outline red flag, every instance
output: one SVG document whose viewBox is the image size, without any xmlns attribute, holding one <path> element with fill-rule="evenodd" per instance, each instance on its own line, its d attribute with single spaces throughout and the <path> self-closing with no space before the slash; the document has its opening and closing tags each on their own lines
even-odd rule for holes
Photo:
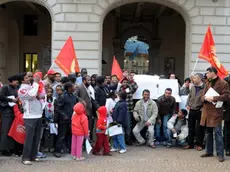
<svg viewBox="0 0 230 172">
<path fill-rule="evenodd" d="M 227 70 L 224 67 L 220 62 L 218 59 L 216 55 L 216 50 L 214 41 L 213 36 L 211 30 L 209 25 L 206 34 L 204 40 L 198 57 L 209 62 L 210 64 L 218 70 L 218 76 L 221 78 L 223 78 L 227 76 L 228 74 Z"/>
<path fill-rule="evenodd" d="M 67 76 L 70 73 L 74 72 L 78 72 L 80 71 L 79 66 L 75 52 L 75 51 L 72 39 L 70 36 L 67 41 L 54 61 Z"/>
<path fill-rule="evenodd" d="M 119 64 L 114 55 L 113 59 L 112 68 L 111 75 L 116 75 L 120 81 L 120 79 L 121 79 L 123 74 Z"/>
</svg>

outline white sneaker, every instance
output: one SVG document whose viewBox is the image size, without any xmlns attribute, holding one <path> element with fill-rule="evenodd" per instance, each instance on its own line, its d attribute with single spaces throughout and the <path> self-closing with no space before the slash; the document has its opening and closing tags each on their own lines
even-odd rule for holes
<svg viewBox="0 0 230 172">
<path fill-rule="evenodd" d="M 127 150 L 123 149 L 118 152 L 121 154 L 123 154 L 127 152 L 125 151 Z"/>
<path fill-rule="evenodd" d="M 117 149 L 114 148 L 110 149 L 110 152 L 117 152 L 119 150 Z"/>
<path fill-rule="evenodd" d="M 79 157 L 81 158 L 76 158 L 77 161 L 81 161 L 85 160 L 85 157 Z"/>
<path fill-rule="evenodd" d="M 76 156 L 73 156 L 72 159 L 75 160 L 76 160 Z"/>
<path fill-rule="evenodd" d="M 26 161 L 22 161 L 22 164 L 27 165 L 32 165 L 32 162 L 30 161 L 24 160 Z"/>
</svg>

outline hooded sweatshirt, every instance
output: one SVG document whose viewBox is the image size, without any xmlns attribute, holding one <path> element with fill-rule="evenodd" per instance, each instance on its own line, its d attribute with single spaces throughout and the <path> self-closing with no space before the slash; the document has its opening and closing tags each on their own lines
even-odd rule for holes
<svg viewBox="0 0 230 172">
<path fill-rule="evenodd" d="M 72 134 L 73 134 L 77 136 L 88 136 L 88 117 L 87 119 L 85 108 L 83 104 L 81 103 L 77 103 L 74 107 L 73 109 L 74 111 L 72 118 Z"/>
<path fill-rule="evenodd" d="M 96 133 L 101 134 L 105 134 L 107 127 L 107 110 L 105 106 L 101 106 L 97 111 L 98 111 L 98 117 L 97 126 Z"/>
<path fill-rule="evenodd" d="M 37 119 L 42 117 L 42 115 L 43 111 L 41 102 L 37 99 L 39 85 L 37 83 L 33 83 L 32 87 L 30 84 L 21 84 L 20 88 L 18 92 L 18 96 L 20 99 L 21 100 L 24 111 L 24 115 L 23 118 L 26 119 Z"/>
</svg>

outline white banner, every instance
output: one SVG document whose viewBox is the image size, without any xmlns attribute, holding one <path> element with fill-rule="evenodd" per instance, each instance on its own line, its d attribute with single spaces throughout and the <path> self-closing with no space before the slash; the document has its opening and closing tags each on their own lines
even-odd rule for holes
<svg viewBox="0 0 230 172">
<path fill-rule="evenodd" d="M 181 95 L 181 102 L 179 104 L 179 109 L 186 109 L 186 105 L 188 97 L 187 95 L 183 95 L 182 97 Z"/>
<path fill-rule="evenodd" d="M 142 97 L 142 93 L 144 89 L 148 89 L 150 91 L 150 95 L 151 99 L 156 99 L 164 94 L 166 88 L 171 88 L 172 90 L 172 96 L 175 97 L 176 101 L 177 102 L 181 102 L 181 100 L 179 94 L 179 87 L 178 82 L 175 78 L 175 80 L 169 79 L 159 79 L 159 77 L 158 76 L 144 75 L 135 75 L 135 81 L 136 81 L 138 85 L 138 89 L 134 95 L 133 96 L 134 99 L 141 99 Z"/>
</svg>

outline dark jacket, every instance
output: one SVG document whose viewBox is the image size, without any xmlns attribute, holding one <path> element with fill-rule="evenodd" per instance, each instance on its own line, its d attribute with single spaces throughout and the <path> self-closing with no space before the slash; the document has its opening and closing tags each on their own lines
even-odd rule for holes
<svg viewBox="0 0 230 172">
<path fill-rule="evenodd" d="M 230 122 L 230 96 L 227 101 L 224 102 L 224 121 Z M 228 77 L 224 79 L 228 84 L 230 89 L 230 76 L 228 76 Z"/>
<path fill-rule="evenodd" d="M 0 110 L 4 116 L 4 114 L 12 114 L 14 117 L 13 111 L 13 107 L 11 107 L 7 104 L 10 102 L 12 102 L 12 99 L 6 97 L 11 96 L 13 96 L 18 97 L 17 90 L 17 88 L 15 88 L 9 85 L 3 85 L 5 86 L 1 87 L 0 92 Z"/>
<path fill-rule="evenodd" d="M 122 100 L 118 101 L 114 108 L 114 110 L 112 115 L 113 121 L 118 123 L 122 125 L 123 127 L 127 127 L 127 105 L 125 100 Z"/>
<path fill-rule="evenodd" d="M 180 90 L 179 96 L 180 94 L 180 96 L 187 95 L 190 93 L 190 88 L 185 87 L 181 87 Z"/>
<path fill-rule="evenodd" d="M 229 100 L 225 102 L 224 103 L 224 121 L 229 122 L 230 122 L 230 97 Z"/>
<path fill-rule="evenodd" d="M 213 103 L 206 102 L 204 99 L 206 93 L 209 89 L 211 87 L 218 93 L 219 93 L 220 96 L 216 96 L 213 98 L 215 103 L 216 102 L 219 101 L 223 101 L 223 102 L 228 100 L 230 95 L 229 88 L 229 86 L 227 82 L 223 80 L 218 77 L 210 82 L 208 80 L 206 84 L 202 95 L 201 98 L 204 103 L 203 105 L 202 114 L 201 118 L 200 125 L 208 127 L 214 127 L 221 126 L 223 118 L 223 107 L 221 108 L 216 108 L 214 104 L 213 106 Z"/>
<path fill-rule="evenodd" d="M 56 109 L 56 113 L 58 113 L 59 117 L 59 122 L 62 123 L 70 123 L 73 112 L 73 108 L 75 104 L 79 102 L 79 101 L 78 97 L 73 94 L 74 93 L 69 93 L 65 91 L 57 100 L 56 105 L 55 103 Z"/>
<path fill-rule="evenodd" d="M 111 83 L 109 86 L 109 90 L 116 91 L 118 86 L 118 84 Z"/>
<path fill-rule="evenodd" d="M 86 115 L 88 116 L 92 116 L 93 114 L 93 107 L 91 99 L 92 99 L 89 94 L 88 94 L 86 89 L 84 85 L 82 84 L 84 83 L 80 84 L 80 85 L 76 87 L 76 94 L 79 98 L 83 99 L 86 103 Z"/>
<path fill-rule="evenodd" d="M 163 95 L 159 97 L 157 101 L 158 108 L 158 112 L 160 116 L 168 115 L 168 114 L 172 115 L 176 113 L 176 102 L 175 98 L 171 96 L 168 100 L 167 98 L 166 100 L 165 95 Z"/>
<path fill-rule="evenodd" d="M 100 105 L 98 106 L 105 106 L 107 97 L 108 97 L 109 91 L 107 87 L 103 87 L 103 86 L 98 85 L 94 87 L 95 93 L 95 98 L 96 102 Z"/>
</svg>

